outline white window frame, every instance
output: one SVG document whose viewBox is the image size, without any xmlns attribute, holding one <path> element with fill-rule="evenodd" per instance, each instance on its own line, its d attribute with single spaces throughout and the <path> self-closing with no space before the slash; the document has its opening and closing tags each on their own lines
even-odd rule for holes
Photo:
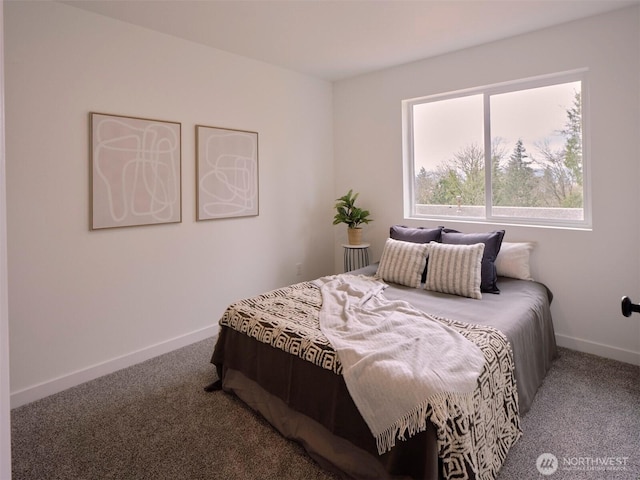
<svg viewBox="0 0 640 480">
<path fill-rule="evenodd" d="M 566 72 L 535 77 L 486 86 L 402 100 L 403 164 L 404 215 L 405 219 L 424 220 L 454 220 L 458 222 L 510 225 L 520 225 L 592 230 L 589 140 L 589 103 L 587 69 L 579 69 Z M 544 219 L 531 217 L 495 216 L 492 212 L 492 203 L 491 180 L 492 168 L 487 168 L 491 163 L 490 96 L 494 95 L 572 82 L 581 81 L 581 106 L 583 189 L 583 220 L 572 220 Z M 457 98 L 480 94 L 484 95 L 484 133 L 485 167 L 485 217 L 468 217 L 453 215 L 427 215 L 416 213 L 414 189 L 416 171 L 415 173 L 413 127 L 413 107 L 420 104 Z"/>
</svg>

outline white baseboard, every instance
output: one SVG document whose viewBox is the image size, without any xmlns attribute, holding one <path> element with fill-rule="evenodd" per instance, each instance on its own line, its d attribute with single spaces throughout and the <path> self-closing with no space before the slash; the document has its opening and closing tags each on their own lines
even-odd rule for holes
<svg viewBox="0 0 640 480">
<path fill-rule="evenodd" d="M 116 358 L 97 364 L 15 392 L 11 393 L 11 408 L 15 408 L 40 399 L 97 378 L 150 359 L 210 337 L 217 335 L 219 326 L 215 325 L 150 346 Z"/>
<path fill-rule="evenodd" d="M 556 334 L 556 341 L 558 346 L 567 348 L 619 361 L 636 365 L 640 365 L 640 352 L 620 348 L 591 341 L 559 334 Z"/>
</svg>

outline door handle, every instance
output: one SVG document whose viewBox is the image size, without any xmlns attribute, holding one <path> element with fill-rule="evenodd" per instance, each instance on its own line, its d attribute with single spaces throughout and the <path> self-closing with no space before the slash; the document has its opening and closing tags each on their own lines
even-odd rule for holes
<svg viewBox="0 0 640 480">
<path fill-rule="evenodd" d="M 629 317 L 634 312 L 640 312 L 640 305 L 632 303 L 631 299 L 627 296 L 623 296 L 621 303 L 621 307 L 622 313 L 625 317 Z"/>
</svg>

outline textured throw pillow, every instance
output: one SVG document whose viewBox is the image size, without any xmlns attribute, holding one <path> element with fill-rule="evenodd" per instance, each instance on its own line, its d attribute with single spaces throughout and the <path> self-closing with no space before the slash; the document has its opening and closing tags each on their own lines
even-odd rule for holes
<svg viewBox="0 0 640 480">
<path fill-rule="evenodd" d="M 481 274 L 482 258 L 485 247 L 483 243 L 468 245 L 444 244 L 432 242 L 429 247 L 429 253 L 430 263 L 424 288 L 428 290 L 457 295 L 481 300 Z"/>
<path fill-rule="evenodd" d="M 401 241 L 417 243 L 428 243 L 432 241 L 439 242 L 441 241 L 441 235 L 443 227 L 430 228 L 416 227 L 410 227 L 399 225 L 390 226 L 390 238 Z M 428 259 L 426 259 L 421 278 L 421 283 L 424 283 L 426 279 Z"/>
<path fill-rule="evenodd" d="M 503 242 L 499 253 L 495 262 L 496 270 L 498 276 L 508 277 L 525 280 L 533 280 L 530 273 L 530 255 L 534 246 L 532 242 Z"/>
<path fill-rule="evenodd" d="M 420 286 L 422 273 L 424 268 L 425 260 L 428 254 L 429 244 L 424 244 L 408 242 L 398 241 L 388 238 L 386 241 L 376 275 L 376 276 L 384 281 L 408 286 L 416 288 Z"/>
<path fill-rule="evenodd" d="M 447 244 L 463 244 L 468 245 L 480 243 L 484 243 L 485 247 L 482 262 L 482 279 L 481 288 L 482 292 L 493 293 L 499 293 L 499 289 L 497 285 L 497 276 L 495 262 L 497 256 L 500 250 L 505 231 L 503 230 L 486 233 L 475 233 L 465 234 L 454 230 L 444 229 L 442 235 L 442 243 Z"/>
</svg>

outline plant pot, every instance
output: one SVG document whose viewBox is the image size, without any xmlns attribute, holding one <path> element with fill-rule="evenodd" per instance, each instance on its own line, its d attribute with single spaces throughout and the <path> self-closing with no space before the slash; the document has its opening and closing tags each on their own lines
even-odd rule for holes
<svg viewBox="0 0 640 480">
<path fill-rule="evenodd" d="M 348 243 L 351 245 L 360 245 L 362 242 L 362 228 L 358 227 L 354 228 L 348 228 Z"/>
</svg>

